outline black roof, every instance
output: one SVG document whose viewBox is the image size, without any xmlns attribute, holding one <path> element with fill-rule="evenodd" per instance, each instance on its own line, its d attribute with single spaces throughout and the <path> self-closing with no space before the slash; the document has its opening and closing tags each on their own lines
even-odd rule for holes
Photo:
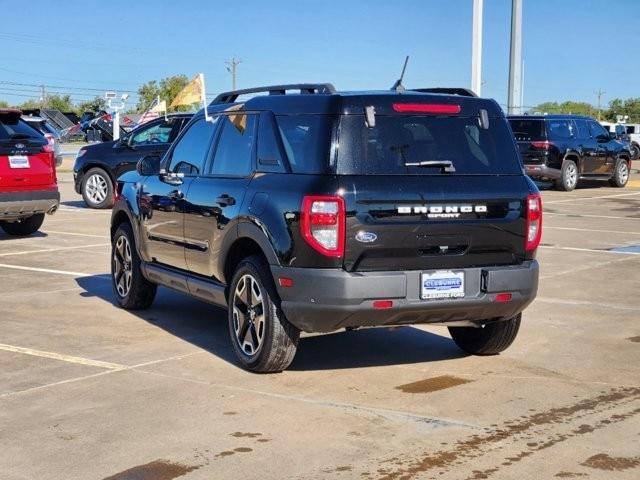
<svg viewBox="0 0 640 480">
<path fill-rule="evenodd" d="M 402 92 L 386 90 L 374 91 L 338 91 L 330 84 L 293 84 L 227 92 L 219 95 L 208 107 L 208 113 L 218 113 L 241 105 L 244 111 L 271 111 L 275 114 L 363 114 L 366 106 L 373 106 L 377 114 L 388 115 L 397 113 L 393 108 L 393 103 L 419 103 L 452 104 L 460 105 L 461 109 L 460 115 L 476 115 L 481 108 L 487 110 L 490 116 L 504 116 L 502 110 L 494 100 L 479 98 L 466 89 L 436 89 L 423 89 L 423 91 L 407 90 Z M 238 96 L 253 93 L 267 93 L 263 95 L 255 96 L 243 102 L 237 102 Z M 298 93 L 286 93 L 295 89 Z"/>
</svg>

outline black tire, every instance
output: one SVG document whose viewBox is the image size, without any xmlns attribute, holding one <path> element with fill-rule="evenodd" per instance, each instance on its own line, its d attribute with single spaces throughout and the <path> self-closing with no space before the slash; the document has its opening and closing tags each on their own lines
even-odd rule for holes
<svg viewBox="0 0 640 480">
<path fill-rule="evenodd" d="M 640 158 L 640 146 L 636 143 L 632 143 L 630 146 L 631 160 L 636 160 Z"/>
<path fill-rule="evenodd" d="M 0 226 L 8 235 L 17 236 L 25 236 L 30 235 L 39 230 L 44 220 L 44 213 L 40 214 L 35 214 L 29 217 L 12 222 L 4 221 L 0 221 Z"/>
<path fill-rule="evenodd" d="M 618 158 L 614 167 L 614 173 L 612 177 L 609 182 L 613 187 L 621 188 L 625 187 L 628 181 L 629 177 L 629 164 L 626 159 L 622 158 Z"/>
<path fill-rule="evenodd" d="M 229 289 L 228 325 L 231 342 L 237 357 L 244 368 L 254 372 L 268 373 L 279 372 L 287 368 L 292 362 L 296 352 L 300 331 L 288 321 L 280 308 L 280 302 L 269 267 L 261 256 L 252 256 L 243 260 L 235 270 Z M 250 297 L 245 297 L 245 292 L 251 292 Z M 258 289 L 254 290 L 256 284 Z"/>
<path fill-rule="evenodd" d="M 134 235 L 131 226 L 127 223 L 123 223 L 118 228 L 112 239 L 111 264 L 111 271 L 112 285 L 117 304 L 121 307 L 128 310 L 135 310 L 148 308 L 154 300 L 157 290 L 157 285 L 147 280 L 143 275 L 140 266 L 141 262 L 137 252 Z M 123 239 L 130 249 L 128 255 L 124 254 L 125 249 L 119 248 Z M 130 272 L 130 280 L 127 282 L 127 272 Z M 124 262 L 128 263 L 128 269 L 121 264 Z"/>
<path fill-rule="evenodd" d="M 561 170 L 561 177 L 556 180 L 556 188 L 562 191 L 571 191 L 575 189 L 578 183 L 578 178 L 579 174 L 577 166 L 575 162 L 571 160 L 564 160 Z"/>
<path fill-rule="evenodd" d="M 470 354 L 475 355 L 495 355 L 505 350 L 512 344 L 516 337 L 521 323 L 521 314 L 518 315 L 508 320 L 491 322 L 486 324 L 482 328 L 470 327 L 449 327 L 449 331 L 454 341 L 461 349 Z"/>
<path fill-rule="evenodd" d="M 81 184 L 81 193 L 84 201 L 87 206 L 94 209 L 105 209 L 113 206 L 114 196 L 114 189 L 112 180 L 106 171 L 101 168 L 95 167 L 87 171 L 83 176 Z"/>
</svg>

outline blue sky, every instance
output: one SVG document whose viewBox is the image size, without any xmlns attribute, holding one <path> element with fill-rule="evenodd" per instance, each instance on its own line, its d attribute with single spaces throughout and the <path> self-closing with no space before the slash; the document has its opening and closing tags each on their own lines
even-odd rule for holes
<svg viewBox="0 0 640 480">
<path fill-rule="evenodd" d="M 243 60 L 238 69 L 238 87 L 295 82 L 330 81 L 343 90 L 389 88 L 398 76 L 405 54 L 411 57 L 404 84 L 410 87 L 443 86 L 470 86 L 471 24 L 472 0 L 314 0 L 230 1 L 112 0 L 100 2 L 28 0 L 29 9 L 16 0 L 0 0 L 0 98 L 16 104 L 38 94 L 32 85 L 46 84 L 49 92 L 69 93 L 76 102 L 106 89 L 135 91 L 142 82 L 181 73 L 191 76 L 204 71 L 209 93 L 230 89 L 231 81 L 224 62 L 233 56 Z M 640 42 L 640 30 L 632 19 L 639 6 L 636 0 L 524 0 L 523 31 L 525 68 L 524 105 L 533 105 L 548 100 L 579 100 L 596 103 L 595 91 L 601 88 L 605 105 L 611 98 L 639 96 L 640 63 L 634 58 Z M 484 0 L 483 95 L 494 98 L 506 104 L 507 88 L 511 0 Z"/>
</svg>

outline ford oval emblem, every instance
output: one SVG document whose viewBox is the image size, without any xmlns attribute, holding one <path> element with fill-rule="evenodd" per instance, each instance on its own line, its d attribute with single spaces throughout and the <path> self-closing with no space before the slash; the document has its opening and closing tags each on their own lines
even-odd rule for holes
<svg viewBox="0 0 640 480">
<path fill-rule="evenodd" d="M 25 148 L 25 144 L 21 143 L 16 143 L 15 146 L 16 149 L 23 149 Z"/>
<path fill-rule="evenodd" d="M 364 243 L 371 243 L 376 241 L 377 239 L 377 235 L 372 232 L 360 231 L 356 234 L 355 239 L 358 241 Z"/>
</svg>

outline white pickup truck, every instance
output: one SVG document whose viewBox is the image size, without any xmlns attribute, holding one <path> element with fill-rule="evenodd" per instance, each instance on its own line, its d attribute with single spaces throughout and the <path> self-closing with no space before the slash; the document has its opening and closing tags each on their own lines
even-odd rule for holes
<svg viewBox="0 0 640 480">
<path fill-rule="evenodd" d="M 630 144 L 630 151 L 632 160 L 640 159 L 640 124 L 617 123 L 609 122 L 600 122 L 603 126 L 606 129 L 611 133 L 615 133 L 618 138 L 628 139 Z"/>
</svg>

